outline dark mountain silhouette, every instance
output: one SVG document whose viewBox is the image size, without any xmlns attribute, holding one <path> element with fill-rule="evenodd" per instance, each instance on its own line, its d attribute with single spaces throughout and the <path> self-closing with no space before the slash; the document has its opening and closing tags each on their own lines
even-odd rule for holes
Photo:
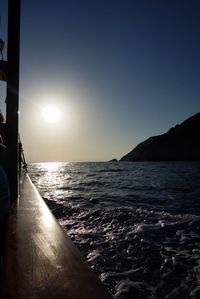
<svg viewBox="0 0 200 299">
<path fill-rule="evenodd" d="M 179 125 L 177 125 L 164 134 L 148 138 L 147 140 L 139 144 L 130 152 L 126 155 L 121 158 L 121 161 L 182 161 L 186 160 L 190 161 L 195 160 L 200 160 L 200 113 L 198 113 L 193 116 L 189 118 Z"/>
</svg>

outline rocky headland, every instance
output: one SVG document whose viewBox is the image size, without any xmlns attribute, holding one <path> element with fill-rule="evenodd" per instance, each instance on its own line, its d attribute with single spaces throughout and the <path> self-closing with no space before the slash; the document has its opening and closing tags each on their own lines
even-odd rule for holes
<svg viewBox="0 0 200 299">
<path fill-rule="evenodd" d="M 151 137 L 139 144 L 130 152 L 121 158 L 120 161 L 189 161 L 200 160 L 200 112 L 185 120 L 183 123 L 179 124 L 172 128 L 167 132 L 161 135 Z"/>
</svg>

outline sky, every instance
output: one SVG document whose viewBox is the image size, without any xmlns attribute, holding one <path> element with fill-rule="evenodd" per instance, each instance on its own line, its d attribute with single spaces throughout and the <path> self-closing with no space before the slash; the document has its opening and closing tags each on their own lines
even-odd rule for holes
<svg viewBox="0 0 200 299">
<path fill-rule="evenodd" d="M 130 151 L 139 143 L 151 136 L 162 134 L 175 125 L 182 122 L 187 118 L 200 111 L 200 1 L 196 0 L 129 0 L 57 0 L 29 1 L 21 0 L 21 46 L 20 69 L 20 133 L 24 149 L 25 156 L 28 162 L 73 161 L 107 161 L 114 158 L 119 159 Z M 7 1 L 1 0 L 0 5 L 1 24 L 0 31 L 0 37 L 6 41 L 7 19 Z M 61 112 L 60 120 L 50 124 L 42 114 L 45 106 L 53 106 Z M 0 108 L 5 114 L 5 83 L 0 82 Z M 6 50 L 4 54 L 6 60 Z"/>
</svg>

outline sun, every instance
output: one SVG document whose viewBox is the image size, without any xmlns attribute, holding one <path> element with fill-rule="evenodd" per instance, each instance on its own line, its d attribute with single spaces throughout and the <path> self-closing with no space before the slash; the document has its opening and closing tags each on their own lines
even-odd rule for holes
<svg viewBox="0 0 200 299">
<path fill-rule="evenodd" d="M 42 115 L 44 119 L 47 123 L 56 123 L 60 121 L 61 117 L 61 112 L 57 107 L 53 106 L 45 106 L 42 111 Z"/>
</svg>

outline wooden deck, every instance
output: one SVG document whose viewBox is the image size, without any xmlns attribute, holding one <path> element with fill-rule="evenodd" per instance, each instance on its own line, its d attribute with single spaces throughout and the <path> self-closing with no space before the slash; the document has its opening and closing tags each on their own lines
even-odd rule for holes
<svg viewBox="0 0 200 299">
<path fill-rule="evenodd" d="M 63 299 L 110 299 L 112 298 L 95 275 L 72 242 L 58 223 L 33 185 L 28 176 L 25 175 L 22 179 L 20 186 L 20 197 L 18 202 L 14 203 L 9 214 L 6 235 L 1 273 L 1 281 L 0 298 L 11 299 L 30 299 Z"/>
</svg>

